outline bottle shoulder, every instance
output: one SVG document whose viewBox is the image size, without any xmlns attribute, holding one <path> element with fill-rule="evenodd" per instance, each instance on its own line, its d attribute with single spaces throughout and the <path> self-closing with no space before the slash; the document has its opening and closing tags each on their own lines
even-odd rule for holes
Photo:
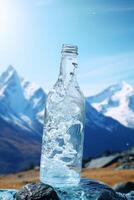
<svg viewBox="0 0 134 200">
<path fill-rule="evenodd" d="M 76 83 L 71 83 L 67 85 L 63 85 L 65 84 L 61 81 L 57 81 L 49 92 L 48 95 L 49 98 L 59 97 L 62 98 L 66 96 L 72 96 L 72 97 L 74 96 L 76 98 L 80 98 L 85 99 L 83 92 L 81 90 L 79 85 L 77 81 L 74 82 Z"/>
<path fill-rule="evenodd" d="M 85 98 L 83 92 L 82 92 L 80 87 L 76 79 L 74 81 L 70 82 L 70 84 L 68 90 L 69 95 L 75 98 L 76 98 L 80 99 L 84 101 Z"/>
<path fill-rule="evenodd" d="M 82 118 L 83 115 L 84 117 L 85 109 L 85 98 L 78 85 L 76 87 L 76 85 L 65 89 L 64 93 L 62 90 L 64 90 L 62 87 L 62 89 L 53 87 L 48 94 L 46 103 L 46 107 L 47 113 L 51 113 L 51 114 L 56 112 L 64 118 L 64 116 L 70 118 L 71 116 L 75 118 Z M 52 112 L 49 112 L 50 111 Z"/>
<path fill-rule="evenodd" d="M 59 91 L 58 92 L 53 89 L 49 92 L 47 97 L 46 106 L 47 109 L 51 109 L 52 111 L 52 107 L 55 111 L 55 109 L 59 109 L 59 106 L 61 111 L 66 105 L 67 110 L 73 109 L 74 107 L 78 107 L 81 109 L 79 110 L 84 110 L 85 106 L 85 98 L 83 94 L 80 89 L 81 88 L 76 87 L 75 89 L 68 91 L 63 94 L 63 92 Z"/>
</svg>

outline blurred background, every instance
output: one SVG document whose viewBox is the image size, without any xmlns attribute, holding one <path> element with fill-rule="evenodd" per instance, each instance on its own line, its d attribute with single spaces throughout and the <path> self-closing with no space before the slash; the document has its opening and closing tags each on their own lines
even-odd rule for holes
<svg viewBox="0 0 134 200">
<path fill-rule="evenodd" d="M 43 127 L 43 116 L 47 94 L 54 84 L 58 77 L 59 69 L 61 47 L 63 43 L 78 45 L 79 50 L 78 63 L 78 72 L 77 76 L 79 84 L 86 98 L 86 121 L 82 176 L 97 179 L 113 186 L 118 183 L 134 182 L 134 1 L 130 0 L 70 0 L 66 1 L 60 0 L 0 0 L 0 188 L 18 188 L 29 182 L 38 181 L 41 142 Z"/>
</svg>

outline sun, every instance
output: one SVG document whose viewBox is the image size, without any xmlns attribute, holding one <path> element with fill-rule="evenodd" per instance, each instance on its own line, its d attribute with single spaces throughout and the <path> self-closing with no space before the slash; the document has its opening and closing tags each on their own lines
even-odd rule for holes
<svg viewBox="0 0 134 200">
<path fill-rule="evenodd" d="M 8 26 L 8 24 L 10 17 L 10 12 L 7 0 L 0 0 L 0 33 L 2 30 L 2 32 L 7 30 Z"/>
</svg>

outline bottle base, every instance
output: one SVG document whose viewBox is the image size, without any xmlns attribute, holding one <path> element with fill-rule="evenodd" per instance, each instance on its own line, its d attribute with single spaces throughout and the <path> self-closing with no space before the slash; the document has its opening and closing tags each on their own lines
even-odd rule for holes
<svg viewBox="0 0 134 200">
<path fill-rule="evenodd" d="M 71 178 L 67 179 L 63 179 L 55 178 L 51 180 L 50 178 L 48 179 L 45 178 L 45 179 L 41 177 L 40 176 L 40 181 L 45 184 L 47 184 L 56 188 L 57 186 L 57 188 L 66 187 L 71 187 L 78 186 L 78 185 L 80 181 L 80 179 L 75 179 Z"/>
<path fill-rule="evenodd" d="M 54 167 L 46 167 L 43 165 L 41 165 L 40 170 L 40 181 L 43 183 L 50 185 L 54 187 L 64 187 L 77 186 L 79 184 L 80 180 L 80 169 L 73 168 L 69 168 L 69 167 L 62 164 L 59 164 L 59 161 L 57 165 L 55 164 L 56 163 L 49 165 Z"/>
</svg>

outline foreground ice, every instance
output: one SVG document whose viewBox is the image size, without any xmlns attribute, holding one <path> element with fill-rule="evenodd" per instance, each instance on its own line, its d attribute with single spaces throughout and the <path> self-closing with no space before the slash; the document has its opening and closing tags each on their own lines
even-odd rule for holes
<svg viewBox="0 0 134 200">
<path fill-rule="evenodd" d="M 0 200 L 14 200 L 15 198 L 14 197 L 17 191 L 18 190 L 6 189 L 8 190 L 2 189 L 0 189 Z"/>
</svg>

